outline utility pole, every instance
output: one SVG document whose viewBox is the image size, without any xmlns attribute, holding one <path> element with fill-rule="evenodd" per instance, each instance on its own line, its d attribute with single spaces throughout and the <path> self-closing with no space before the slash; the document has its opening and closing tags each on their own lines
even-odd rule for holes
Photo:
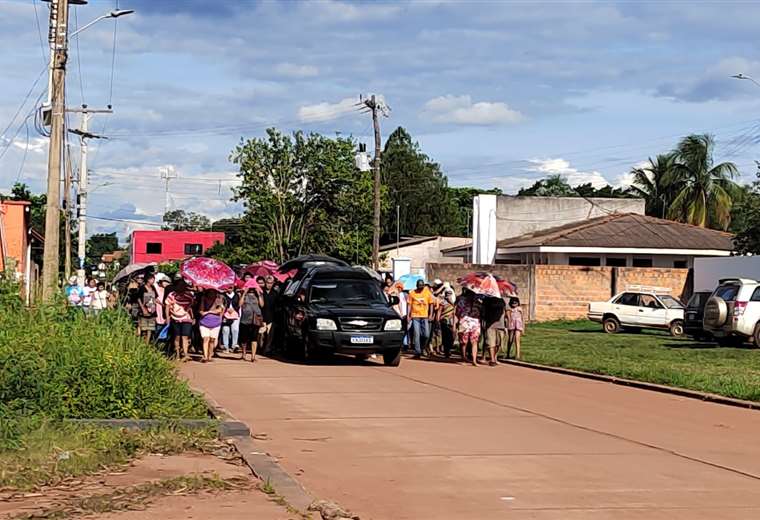
<svg viewBox="0 0 760 520">
<path fill-rule="evenodd" d="M 98 113 L 112 113 L 110 106 L 106 109 L 91 109 L 83 104 L 81 108 L 73 109 L 67 109 L 67 112 L 80 113 L 81 117 L 80 128 L 76 130 L 68 130 L 72 133 L 79 136 L 80 140 L 80 167 L 79 171 L 77 195 L 78 221 L 78 249 L 77 254 L 79 263 L 77 271 L 77 276 L 79 284 L 83 286 L 85 279 L 86 242 L 87 238 L 86 232 L 87 220 L 88 180 L 88 169 L 87 165 L 88 149 L 87 139 L 96 139 L 104 137 L 89 132 L 88 127 L 91 114 Z"/>
<path fill-rule="evenodd" d="M 63 206 L 65 220 L 64 221 L 65 256 L 64 261 L 64 279 L 68 279 L 71 274 L 71 200 L 70 200 L 72 176 L 72 168 L 70 152 L 67 144 L 66 157 L 66 163 L 64 166 L 64 183 Z"/>
<path fill-rule="evenodd" d="M 51 59 L 50 63 L 51 119 L 50 141 L 49 146 L 45 232 L 43 257 L 42 292 L 43 301 L 50 301 L 58 290 L 59 268 L 60 197 L 61 183 L 61 164 L 63 137 L 65 100 L 64 94 L 67 53 L 68 13 L 69 0 L 50 0 L 50 27 Z"/>
<path fill-rule="evenodd" d="M 177 174 L 172 166 L 161 167 L 160 172 L 161 178 L 165 180 L 165 203 L 164 216 L 169 210 L 169 184 L 171 180 L 177 178 L 179 174 Z"/>
<path fill-rule="evenodd" d="M 381 147 L 381 138 L 378 112 L 380 112 L 386 117 L 388 117 L 388 108 L 382 100 L 377 99 L 375 95 L 371 95 L 368 99 L 360 99 L 361 103 L 365 106 L 372 115 L 374 132 L 375 148 L 375 153 L 372 166 L 374 171 L 374 207 L 373 230 L 373 240 L 372 263 L 375 270 L 379 270 L 379 254 L 380 230 L 381 208 L 381 179 L 380 175 Z"/>
</svg>

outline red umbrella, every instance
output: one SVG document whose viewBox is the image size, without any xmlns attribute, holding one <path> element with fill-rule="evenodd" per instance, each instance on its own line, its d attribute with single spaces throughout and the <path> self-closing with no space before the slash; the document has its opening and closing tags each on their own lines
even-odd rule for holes
<svg viewBox="0 0 760 520">
<path fill-rule="evenodd" d="M 251 274 L 255 278 L 260 277 L 272 276 L 278 281 L 282 282 L 291 277 L 295 274 L 296 270 L 294 270 L 284 273 L 279 272 L 278 265 L 274 261 L 268 260 L 261 261 L 251 264 L 244 268 L 243 272 Z"/>
<path fill-rule="evenodd" d="M 224 263 L 215 259 L 203 257 L 197 257 L 184 261 L 181 266 L 180 272 L 183 278 L 197 287 L 203 289 L 211 289 L 219 291 L 224 291 L 228 290 L 236 285 L 237 277 L 234 271 Z"/>
<path fill-rule="evenodd" d="M 497 297 L 508 296 L 517 294 L 517 288 L 515 284 L 496 275 L 485 272 L 472 272 L 458 279 L 459 284 L 477 294 L 493 297 Z"/>
</svg>

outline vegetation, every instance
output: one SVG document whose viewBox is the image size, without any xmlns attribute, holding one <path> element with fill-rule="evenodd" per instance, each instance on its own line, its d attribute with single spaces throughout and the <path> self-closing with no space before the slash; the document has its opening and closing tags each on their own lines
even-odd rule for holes
<svg viewBox="0 0 760 520">
<path fill-rule="evenodd" d="M 614 188 L 608 185 L 602 188 L 595 188 L 590 182 L 572 187 L 562 175 L 551 175 L 547 177 L 539 180 L 529 187 L 520 189 L 517 196 L 569 197 L 590 197 L 623 198 L 636 196 L 631 194 L 628 190 L 621 188 Z"/>
<path fill-rule="evenodd" d="M 743 187 L 739 192 L 736 198 L 732 213 L 731 228 L 736 233 L 735 242 L 736 252 L 739 254 L 760 254 L 760 168 L 757 174 L 757 180 L 750 186 Z"/>
<path fill-rule="evenodd" d="M 756 349 L 748 348 L 720 348 L 716 344 L 696 342 L 688 339 L 676 339 L 657 331 L 645 331 L 635 334 L 624 333 L 612 335 L 602 332 L 600 325 L 589 321 L 543 323 L 531 325 L 523 339 L 522 356 L 524 361 L 567 368 L 713 393 L 746 400 L 760 401 L 760 358 Z"/>
<path fill-rule="evenodd" d="M 189 212 L 180 209 L 168 211 L 164 214 L 162 219 L 164 223 L 161 229 L 171 231 L 209 231 L 211 228 L 211 222 L 207 216 L 194 212 Z"/>
<path fill-rule="evenodd" d="M 88 265 L 96 266 L 101 262 L 101 258 L 104 254 L 111 253 L 119 249 L 117 234 L 114 232 L 110 233 L 105 233 L 95 234 L 88 238 L 86 246 L 87 261 Z"/>
<path fill-rule="evenodd" d="M 118 312 L 109 312 L 90 319 L 61 305 L 26 310 L 19 305 L 7 304 L 0 309 L 0 449 L 22 447 L 22 435 L 38 427 L 44 421 L 71 418 L 204 418 L 207 410 L 202 399 L 191 392 L 185 383 L 176 378 L 173 365 L 152 346 L 141 341 L 135 336 L 129 318 Z"/>
</svg>

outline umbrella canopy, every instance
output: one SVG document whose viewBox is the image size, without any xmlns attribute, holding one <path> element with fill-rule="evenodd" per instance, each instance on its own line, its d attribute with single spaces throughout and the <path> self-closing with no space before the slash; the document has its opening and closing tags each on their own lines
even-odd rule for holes
<svg viewBox="0 0 760 520">
<path fill-rule="evenodd" d="M 288 261 L 279 266 L 279 271 L 282 273 L 307 267 L 314 265 L 319 265 L 326 264 L 347 267 L 350 265 L 342 260 L 331 257 L 322 255 L 313 255 L 303 255 Z"/>
<path fill-rule="evenodd" d="M 517 288 L 515 284 L 501 277 L 485 272 L 472 272 L 458 279 L 459 284 L 477 294 L 493 297 L 513 296 L 517 294 Z"/>
<path fill-rule="evenodd" d="M 259 291 L 263 290 L 262 289 L 258 283 L 259 282 L 256 282 L 255 278 L 254 278 L 247 280 L 242 286 L 242 288 L 247 289 L 254 289 Z"/>
<path fill-rule="evenodd" d="M 119 271 L 113 279 L 112 282 L 115 283 L 125 278 L 136 274 L 142 271 L 146 271 L 151 270 L 157 265 L 154 261 L 149 263 L 133 263 L 128 265 Z"/>
<path fill-rule="evenodd" d="M 277 264 L 270 260 L 263 260 L 265 261 L 256 262 L 247 266 L 243 270 L 244 274 L 250 274 L 255 278 L 261 276 L 261 277 L 272 276 L 278 281 L 282 282 L 295 274 L 295 271 L 281 272 Z"/>
<path fill-rule="evenodd" d="M 407 274 L 398 278 L 397 282 L 403 284 L 403 290 L 408 291 L 415 289 L 418 280 L 424 281 L 424 277 L 420 275 L 411 274 Z"/>
<path fill-rule="evenodd" d="M 185 280 L 197 287 L 203 289 L 211 289 L 219 291 L 225 291 L 235 286 L 237 277 L 234 271 L 224 263 L 215 259 L 203 257 L 196 257 L 185 261 L 181 264 L 180 273 Z"/>
</svg>

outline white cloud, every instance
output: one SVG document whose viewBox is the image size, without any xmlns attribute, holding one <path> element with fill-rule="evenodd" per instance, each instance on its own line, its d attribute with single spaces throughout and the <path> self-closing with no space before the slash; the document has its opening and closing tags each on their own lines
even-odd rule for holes
<svg viewBox="0 0 760 520">
<path fill-rule="evenodd" d="M 572 167 L 567 160 L 560 158 L 548 158 L 546 159 L 532 159 L 528 161 L 533 165 L 527 170 L 541 173 L 547 175 L 560 175 L 566 179 L 568 183 L 572 186 L 589 183 L 596 188 L 601 188 L 609 184 L 609 182 L 599 171 L 584 172 Z"/>
<path fill-rule="evenodd" d="M 398 4 L 388 3 L 363 3 L 359 5 L 354 5 L 349 3 L 336 0 L 322 0 L 317 2 L 309 2 L 305 3 L 305 8 L 307 12 L 311 11 L 319 20 L 328 21 L 348 22 L 355 21 L 385 19 L 395 15 L 401 12 L 402 6 Z"/>
<path fill-rule="evenodd" d="M 511 123 L 517 123 L 525 119 L 520 112 L 511 108 L 503 102 L 479 102 L 473 103 L 470 95 L 455 96 L 451 94 L 430 99 L 424 106 L 424 112 L 432 121 L 440 123 L 455 123 L 465 125 L 493 125 Z"/>
<path fill-rule="evenodd" d="M 282 76 L 293 78 L 305 78 L 318 76 L 319 70 L 316 66 L 310 65 L 300 65 L 286 62 L 275 65 L 275 70 L 276 73 Z"/>
<path fill-rule="evenodd" d="M 324 102 L 312 105 L 307 105 L 301 106 L 298 110 L 298 116 L 301 121 L 306 121 L 315 122 L 332 120 L 340 117 L 350 112 L 358 109 L 357 104 L 359 102 L 358 98 L 346 98 L 336 103 L 332 103 Z"/>
</svg>

